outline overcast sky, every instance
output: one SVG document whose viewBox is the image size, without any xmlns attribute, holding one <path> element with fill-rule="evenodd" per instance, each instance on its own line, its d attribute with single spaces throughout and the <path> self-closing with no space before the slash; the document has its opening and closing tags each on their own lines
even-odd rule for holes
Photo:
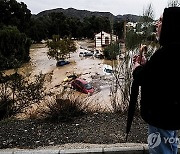
<svg viewBox="0 0 180 154">
<path fill-rule="evenodd" d="M 32 14 L 36 14 L 42 11 L 52 9 L 58 8 L 62 8 L 66 9 L 71 7 L 76 9 L 83 10 L 95 11 L 106 12 L 110 12 L 115 15 L 131 14 L 138 15 L 143 15 L 143 10 L 146 10 L 149 5 L 152 4 L 152 7 L 154 11 L 154 18 L 157 19 L 162 13 L 165 7 L 169 6 L 168 5 L 169 0 L 16 0 L 19 2 L 24 2 L 31 11 Z"/>
</svg>

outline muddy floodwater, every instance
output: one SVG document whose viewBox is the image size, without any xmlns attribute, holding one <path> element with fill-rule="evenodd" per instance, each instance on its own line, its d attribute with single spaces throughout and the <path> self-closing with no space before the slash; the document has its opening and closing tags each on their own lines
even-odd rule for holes
<svg viewBox="0 0 180 154">
<path fill-rule="evenodd" d="M 57 96 L 60 92 L 60 87 L 64 86 L 64 84 L 71 86 L 67 84 L 69 83 L 64 83 L 63 81 L 67 76 L 72 74 L 76 74 L 81 78 L 85 79 L 86 80 L 92 84 L 95 90 L 94 94 L 91 96 L 89 96 L 89 100 L 96 105 L 98 105 L 102 108 L 104 108 L 111 109 L 110 94 L 111 81 L 112 75 L 105 75 L 103 72 L 103 68 L 104 64 L 112 65 L 112 61 L 105 60 L 103 59 L 99 59 L 92 56 L 90 57 L 80 57 L 78 53 L 87 51 L 89 43 L 85 41 L 78 41 L 80 42 L 76 42 L 77 46 L 77 51 L 75 52 L 70 54 L 70 58 L 66 59 L 71 62 L 70 63 L 70 64 L 60 67 L 56 67 L 56 60 L 52 59 L 50 59 L 47 55 L 48 49 L 45 44 L 33 44 L 31 47 L 30 51 L 30 55 L 31 59 L 29 63 L 24 64 L 18 71 L 26 75 L 33 75 L 31 76 L 37 75 L 40 73 L 45 74 L 49 74 L 49 80 L 46 82 L 45 87 L 46 85 L 46 90 L 54 92 Z M 74 91 L 77 96 L 82 94 L 72 89 L 70 89 L 70 91 Z M 9 73 L 13 70 L 10 70 L 5 73 Z M 92 47 L 93 43 L 91 43 Z"/>
</svg>

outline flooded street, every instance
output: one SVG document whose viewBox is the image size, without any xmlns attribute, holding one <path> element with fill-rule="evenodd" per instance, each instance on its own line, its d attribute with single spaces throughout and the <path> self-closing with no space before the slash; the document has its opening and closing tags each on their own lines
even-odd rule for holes
<svg viewBox="0 0 180 154">
<path fill-rule="evenodd" d="M 31 74 L 32 76 L 37 75 L 40 73 L 46 74 L 46 73 L 50 72 L 56 68 L 56 60 L 50 59 L 48 58 L 47 53 L 48 49 L 45 44 L 32 44 L 31 48 L 30 49 L 30 56 L 31 58 L 29 62 L 22 65 L 22 67 L 18 69 L 18 72 L 21 74 L 25 74 L 23 75 L 29 76 Z M 11 74 L 15 71 L 12 69 L 4 71 L 7 74 Z"/>
<path fill-rule="evenodd" d="M 89 97 L 89 101 L 96 106 L 99 106 L 104 109 L 111 109 L 110 94 L 110 89 L 112 77 L 112 75 L 104 75 L 103 70 L 104 63 L 105 64 L 111 65 L 112 62 L 107 60 L 101 59 L 96 58 L 92 56 L 90 57 L 80 57 L 78 53 L 86 51 L 88 44 L 83 42 L 77 42 L 77 50 L 75 53 L 71 53 L 70 58 L 66 59 L 71 62 L 70 63 L 70 64 L 60 67 L 56 67 L 56 60 L 52 59 L 49 59 L 47 55 L 48 49 L 45 44 L 33 44 L 31 47 L 30 51 L 30 55 L 31 59 L 29 63 L 23 65 L 18 71 L 22 72 L 27 75 L 31 73 L 32 76 L 37 75 L 40 73 L 44 74 L 48 74 L 45 76 L 48 76 L 45 83 L 46 91 L 51 92 L 57 95 L 60 93 L 61 89 L 64 85 L 68 85 L 70 87 L 70 84 L 64 83 L 63 81 L 67 76 L 72 74 L 76 74 L 81 78 L 86 80 L 92 84 L 95 90 L 94 94 L 91 96 L 87 96 Z M 74 91 L 75 95 L 85 95 L 70 88 L 70 92 L 71 91 Z M 82 48 L 83 45 L 83 50 Z"/>
<path fill-rule="evenodd" d="M 53 88 L 62 83 L 65 77 L 72 74 L 77 74 L 80 78 L 84 79 L 92 84 L 95 90 L 94 94 L 91 96 L 89 96 L 89 101 L 92 105 L 93 106 L 100 106 L 104 111 L 105 107 L 107 109 L 113 108 L 111 107 L 110 96 L 110 89 L 111 81 L 110 83 L 111 75 L 104 76 L 103 69 L 104 64 L 111 64 L 112 62 L 107 60 L 95 58 L 96 57 L 80 57 L 79 54 L 81 52 L 88 51 L 79 47 L 82 46 L 84 48 L 88 48 L 84 46 L 84 42 L 78 42 L 77 47 L 78 47 L 77 52 L 71 54 L 71 58 L 69 59 L 68 59 L 71 63 L 62 67 L 56 67 L 53 71 L 51 86 Z M 80 92 L 75 92 L 76 95 L 84 95 Z"/>
<path fill-rule="evenodd" d="M 41 73 L 45 74 L 55 69 L 56 67 L 56 60 L 52 59 L 49 59 L 47 55 L 48 48 L 47 48 L 45 44 L 34 44 L 33 46 L 32 44 L 30 51 L 30 55 L 31 59 L 29 64 L 26 65 L 28 66 L 24 66 L 25 68 L 30 67 L 31 67 L 31 73 L 33 74 L 37 74 Z"/>
</svg>

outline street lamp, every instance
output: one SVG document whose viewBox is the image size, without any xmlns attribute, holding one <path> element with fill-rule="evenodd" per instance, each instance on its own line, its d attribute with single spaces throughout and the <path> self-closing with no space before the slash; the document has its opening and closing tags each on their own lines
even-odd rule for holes
<svg viewBox="0 0 180 154">
<path fill-rule="evenodd" d="M 57 54 L 57 58 L 59 61 L 60 50 L 58 49 Z"/>
</svg>

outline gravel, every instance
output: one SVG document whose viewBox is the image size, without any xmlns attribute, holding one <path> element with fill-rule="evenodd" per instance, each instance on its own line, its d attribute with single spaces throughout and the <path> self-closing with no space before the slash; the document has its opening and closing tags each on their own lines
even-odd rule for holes
<svg viewBox="0 0 180 154">
<path fill-rule="evenodd" d="M 23 120 L 7 119 L 0 122 L 0 149 L 11 148 L 31 148 L 31 149 L 50 146 L 66 145 L 73 144 L 112 144 L 125 143 L 125 138 L 126 134 L 125 133 L 126 121 L 127 115 L 120 115 L 112 113 L 94 113 L 75 118 L 71 121 L 67 122 L 54 122 L 42 120 Z M 146 143 L 147 133 L 147 126 L 142 119 L 137 116 L 134 119 L 132 126 L 131 131 L 128 138 L 128 143 Z"/>
</svg>

